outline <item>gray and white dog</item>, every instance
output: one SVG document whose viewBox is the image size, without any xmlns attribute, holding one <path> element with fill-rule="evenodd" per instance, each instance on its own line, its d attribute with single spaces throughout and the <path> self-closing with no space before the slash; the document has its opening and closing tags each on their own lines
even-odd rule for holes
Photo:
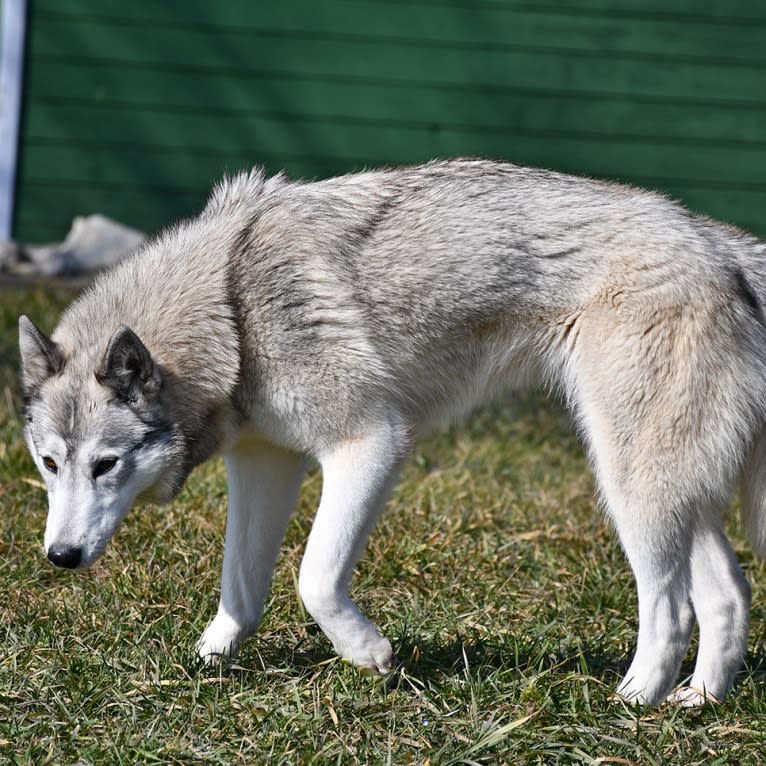
<svg viewBox="0 0 766 766">
<path fill-rule="evenodd" d="M 392 647 L 347 595 L 352 571 L 417 434 L 461 416 L 497 392 L 539 382 L 560 392 L 572 412 L 591 457 L 607 516 L 615 527 L 637 579 L 640 626 L 635 656 L 617 692 L 627 698 L 655 704 L 671 693 L 696 619 L 701 633 L 692 682 L 670 696 L 684 705 L 725 696 L 746 651 L 750 592 L 722 526 L 721 513 L 739 477 L 744 475 L 746 517 L 755 548 L 766 551 L 766 243 L 692 213 L 659 195 L 614 184 L 482 160 L 453 160 L 303 183 L 255 170 L 221 182 L 200 215 L 170 229 L 100 278 L 66 311 L 50 340 L 22 315 L 19 338 L 27 415 L 26 440 L 49 489 L 46 554 L 58 567 L 87 567 L 97 559 L 134 501 L 168 502 L 194 466 L 222 452 L 228 473 L 229 499 L 220 607 L 198 644 L 203 658 L 232 654 L 258 626 L 268 586 L 308 454 L 321 464 L 324 485 L 299 576 L 300 596 L 339 654 L 358 666 L 384 672 L 392 667 Z"/>
</svg>

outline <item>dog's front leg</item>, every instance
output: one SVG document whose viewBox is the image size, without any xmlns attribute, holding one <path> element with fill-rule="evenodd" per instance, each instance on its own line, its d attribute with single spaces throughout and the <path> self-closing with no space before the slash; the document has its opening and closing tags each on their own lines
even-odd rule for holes
<svg viewBox="0 0 766 766">
<path fill-rule="evenodd" d="M 260 621 L 267 592 L 290 514 L 295 504 L 304 470 L 304 457 L 273 446 L 259 443 L 230 453 L 225 457 L 228 479 L 228 507 L 220 602 L 217 614 L 198 643 L 198 653 L 208 663 L 221 656 L 230 656 L 236 653 L 242 641 L 256 630 Z"/>
<path fill-rule="evenodd" d="M 322 497 L 311 531 L 300 572 L 299 589 L 305 606 L 331 641 L 337 653 L 357 666 L 382 673 L 391 669 L 393 658 L 390 643 L 364 616 L 348 595 L 348 585 L 355 565 L 395 480 L 400 462 L 405 450 L 405 438 L 400 429 L 387 425 L 379 426 L 361 438 L 339 444 L 320 459 L 323 475 Z"/>
</svg>

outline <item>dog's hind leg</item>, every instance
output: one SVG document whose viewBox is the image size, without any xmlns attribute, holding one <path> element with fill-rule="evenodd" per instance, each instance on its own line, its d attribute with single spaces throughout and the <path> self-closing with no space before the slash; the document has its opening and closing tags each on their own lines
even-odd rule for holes
<svg viewBox="0 0 766 766">
<path fill-rule="evenodd" d="M 742 663 L 746 650 L 751 594 L 750 587 L 740 568 L 730 543 L 722 529 L 720 519 L 715 519 L 707 529 L 700 530 L 695 538 L 692 555 L 693 597 L 694 608 L 700 627 L 699 649 L 694 673 L 689 686 L 680 688 L 672 695 L 672 699 L 686 705 L 702 704 L 706 699 L 720 700 L 727 691 Z M 745 466 L 743 501 L 745 519 L 753 546 L 759 551 L 764 551 L 764 527 L 762 518 L 766 483 L 766 434 L 760 433 L 751 449 L 751 455 Z"/>
<path fill-rule="evenodd" d="M 719 701 L 723 699 L 742 663 L 746 650 L 750 605 L 750 588 L 740 568 L 730 544 L 717 519 L 707 527 L 697 530 L 692 545 L 692 598 L 696 617 L 699 624 L 699 646 L 694 673 L 688 687 L 681 687 L 671 695 L 670 700 L 689 706 L 700 704 L 706 700 Z"/>
<path fill-rule="evenodd" d="M 673 517 L 663 519 L 657 508 L 631 501 L 616 509 L 616 503 L 610 501 L 610 511 L 635 577 L 638 596 L 639 624 L 637 644 L 632 662 L 617 690 L 619 695 L 646 704 L 655 704 L 661 701 L 674 685 L 684 656 L 688 648 L 694 622 L 694 616 L 691 601 L 691 579 L 688 550 L 689 542 L 685 533 L 679 529 L 668 529 L 673 523 Z"/>
<path fill-rule="evenodd" d="M 678 508 L 666 514 L 660 528 L 655 530 L 645 517 L 637 519 L 621 518 L 619 512 L 612 513 L 636 578 L 639 601 L 639 635 L 634 659 L 617 691 L 625 697 L 648 703 L 659 703 L 673 685 L 688 645 L 695 616 L 699 624 L 699 645 L 694 674 L 688 686 L 680 687 L 668 697 L 670 701 L 690 706 L 723 699 L 742 663 L 746 648 L 750 602 L 750 588 L 740 569 L 730 544 L 722 530 L 719 512 L 706 507 L 701 498 L 697 505 L 690 505 L 688 513 Z"/>
<path fill-rule="evenodd" d="M 390 643 L 364 616 L 348 595 L 348 587 L 353 569 L 364 548 L 368 537 L 395 481 L 407 441 L 403 429 L 387 424 L 377 424 L 374 428 L 356 439 L 335 446 L 320 458 L 323 475 L 322 497 L 308 541 L 299 577 L 299 590 L 305 606 L 332 643 L 337 654 L 359 667 L 382 673 L 390 670 L 393 660 Z"/>
<path fill-rule="evenodd" d="M 230 656 L 236 653 L 242 641 L 257 629 L 279 550 L 291 512 L 295 504 L 304 470 L 304 457 L 261 442 L 237 449 L 225 456 L 228 479 L 228 507 L 220 603 L 217 614 L 204 633 L 197 646 L 200 657 L 209 662 L 221 656 Z"/>
<path fill-rule="evenodd" d="M 607 293 L 584 309 L 569 359 L 578 411 L 591 451 L 604 499 L 636 577 L 639 602 L 639 635 L 634 659 L 618 690 L 624 697 L 657 704 L 673 687 L 696 618 L 700 627 L 698 656 L 690 687 L 678 690 L 670 698 L 685 705 L 724 697 L 743 659 L 746 646 L 750 591 L 722 529 L 721 514 L 755 436 L 764 397 L 761 320 L 716 275 L 685 290 L 648 270 L 630 272 L 632 290 Z"/>
<path fill-rule="evenodd" d="M 635 576 L 639 606 L 639 631 L 634 659 L 618 688 L 619 695 L 651 705 L 662 701 L 674 685 L 692 633 L 696 607 L 702 627 L 700 677 L 714 696 L 725 692 L 732 667 L 739 663 L 746 622 L 742 623 L 743 592 L 733 574 L 733 559 L 716 524 L 734 480 L 735 468 L 721 457 L 734 442 L 729 424 L 720 414 L 735 398 L 736 386 L 727 370 L 720 370 L 707 336 L 709 322 L 718 327 L 714 310 L 703 306 L 694 314 L 672 307 L 645 312 L 643 307 L 621 308 L 619 303 L 592 307 L 581 328 L 576 353 L 576 397 L 578 411 L 609 516 L 615 526 Z M 712 671 L 714 654 L 725 647 L 730 654 L 720 672 Z M 724 615 L 738 616 L 734 625 L 723 627 Z M 717 633 L 729 629 L 737 634 L 726 640 Z"/>
</svg>

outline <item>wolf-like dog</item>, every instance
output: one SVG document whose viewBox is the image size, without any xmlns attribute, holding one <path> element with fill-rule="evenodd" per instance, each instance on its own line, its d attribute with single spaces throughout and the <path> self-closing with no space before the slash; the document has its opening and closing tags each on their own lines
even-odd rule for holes
<svg viewBox="0 0 766 766">
<path fill-rule="evenodd" d="M 360 667 L 386 673 L 393 665 L 391 644 L 349 599 L 348 586 L 354 567 L 414 440 L 421 432 L 457 418 L 499 392 L 538 383 L 561 394 L 589 452 L 606 515 L 615 528 L 637 580 L 639 629 L 635 656 L 617 692 L 632 701 L 695 704 L 724 697 L 746 653 L 750 592 L 722 526 L 721 514 L 739 478 L 744 476 L 744 509 L 754 547 L 766 552 L 766 244 L 743 232 L 699 216 L 654 192 L 486 160 L 463 159 L 371 171 L 306 184 L 256 169 L 221 181 L 198 217 L 175 225 L 96 280 L 67 310 L 49 339 L 24 315 L 19 320 L 27 444 L 48 487 L 49 509 L 44 542 L 48 558 L 58 567 L 87 567 L 98 558 L 134 501 L 166 502 L 175 496 L 193 467 L 221 452 L 228 474 L 228 508 L 220 606 L 197 646 L 203 659 L 233 654 L 256 628 L 307 457 L 316 458 L 323 472 L 323 490 L 300 569 L 299 595 L 338 653 Z M 695 621 L 699 624 L 699 654 L 690 684 L 673 690 Z"/>
</svg>

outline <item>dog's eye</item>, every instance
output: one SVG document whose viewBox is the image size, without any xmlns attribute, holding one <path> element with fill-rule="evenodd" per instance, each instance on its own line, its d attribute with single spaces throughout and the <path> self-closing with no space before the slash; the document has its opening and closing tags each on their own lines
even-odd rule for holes
<svg viewBox="0 0 766 766">
<path fill-rule="evenodd" d="M 109 457 L 100 460 L 95 466 L 92 473 L 94 479 L 95 479 L 107 473 L 113 469 L 117 461 L 117 457 Z"/>
<path fill-rule="evenodd" d="M 58 467 L 55 461 L 49 456 L 44 456 L 42 459 L 43 464 L 48 471 L 54 474 L 56 474 L 58 470 Z"/>
</svg>

